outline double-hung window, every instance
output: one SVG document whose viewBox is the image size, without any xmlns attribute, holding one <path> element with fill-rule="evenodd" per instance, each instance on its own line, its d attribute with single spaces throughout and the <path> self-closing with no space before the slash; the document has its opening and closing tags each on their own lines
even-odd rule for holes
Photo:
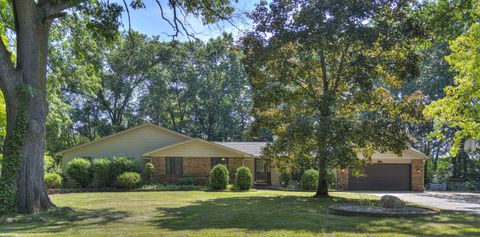
<svg viewBox="0 0 480 237">
<path fill-rule="evenodd" d="M 181 157 L 166 157 L 166 174 L 171 175 L 183 175 L 183 158 Z"/>
</svg>

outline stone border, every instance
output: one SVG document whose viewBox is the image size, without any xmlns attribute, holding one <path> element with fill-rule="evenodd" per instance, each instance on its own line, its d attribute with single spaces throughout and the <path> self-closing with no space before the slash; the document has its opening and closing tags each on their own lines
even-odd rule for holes
<svg viewBox="0 0 480 237">
<path fill-rule="evenodd" d="M 377 206 L 371 206 L 351 204 L 337 204 L 329 206 L 328 212 L 331 214 L 347 216 L 361 216 L 384 217 L 416 217 L 431 216 L 439 214 L 441 211 L 425 207 L 409 206 L 405 206 L 401 208 L 385 208 Z"/>
</svg>

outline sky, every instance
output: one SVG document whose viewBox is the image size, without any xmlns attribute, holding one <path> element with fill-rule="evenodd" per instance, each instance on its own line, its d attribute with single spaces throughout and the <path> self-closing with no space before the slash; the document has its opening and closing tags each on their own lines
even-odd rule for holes
<svg viewBox="0 0 480 237">
<path fill-rule="evenodd" d="M 186 20 L 195 33 L 195 37 L 204 41 L 220 36 L 224 32 L 231 33 L 235 36 L 238 36 L 242 32 L 251 29 L 253 23 L 245 15 L 246 12 L 251 12 L 255 7 L 259 0 L 239 0 L 238 3 L 234 3 L 236 10 L 233 19 L 234 25 L 228 22 L 221 22 L 206 26 L 203 25 L 200 19 L 197 19 L 192 16 L 187 18 Z M 146 8 L 137 10 L 129 9 L 130 13 L 130 23 L 132 29 L 151 36 L 160 35 L 161 39 L 168 41 L 172 39 L 170 35 L 173 33 L 172 27 L 165 21 L 161 17 L 160 9 L 155 1 L 156 0 L 146 0 L 145 2 Z M 125 29 L 129 27 L 128 14 L 124 11 L 121 18 Z M 114 0 L 120 5 L 124 6 L 123 1 L 121 0 Z M 180 36 L 178 40 L 187 40 L 186 36 Z M 165 4 L 164 11 L 170 13 Z M 125 1 L 130 4 L 130 0 Z M 167 17 L 171 17 L 171 14 L 167 15 Z"/>
</svg>

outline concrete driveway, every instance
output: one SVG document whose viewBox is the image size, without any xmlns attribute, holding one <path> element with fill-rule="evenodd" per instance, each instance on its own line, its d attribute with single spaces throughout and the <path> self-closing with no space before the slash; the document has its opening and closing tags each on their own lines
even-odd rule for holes
<svg viewBox="0 0 480 237">
<path fill-rule="evenodd" d="M 376 191 L 358 191 L 357 193 L 368 194 L 375 195 L 380 197 L 384 195 L 391 195 L 396 196 L 403 200 L 403 201 L 415 203 L 422 205 L 430 206 L 435 207 L 440 209 L 458 211 L 470 212 L 480 214 L 480 193 L 454 192 L 438 192 L 434 191 L 416 192 L 392 192 L 384 191 L 386 192 Z"/>
</svg>

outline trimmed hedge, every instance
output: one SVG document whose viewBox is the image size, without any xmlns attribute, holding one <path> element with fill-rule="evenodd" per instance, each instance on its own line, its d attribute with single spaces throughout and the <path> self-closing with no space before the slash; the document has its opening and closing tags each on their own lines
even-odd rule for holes
<svg viewBox="0 0 480 237">
<path fill-rule="evenodd" d="M 318 181 L 319 175 L 318 171 L 313 169 L 306 170 L 302 177 L 302 189 L 305 190 L 314 190 L 316 189 L 318 185 Z"/>
<path fill-rule="evenodd" d="M 245 166 L 241 166 L 236 170 L 235 179 L 235 186 L 240 190 L 248 190 L 251 188 L 252 184 L 252 176 L 251 172 L 249 168 Z"/>
<path fill-rule="evenodd" d="M 135 160 L 124 156 L 116 156 L 118 157 L 114 157 L 111 161 L 111 174 L 115 180 L 119 175 L 120 175 L 126 172 L 136 172 L 138 173 L 140 171 Z"/>
<path fill-rule="evenodd" d="M 210 176 L 210 185 L 213 190 L 223 190 L 227 189 L 227 186 L 229 182 L 229 174 L 228 170 L 226 166 L 221 164 L 218 164 L 212 168 Z"/>
<path fill-rule="evenodd" d="M 111 159 L 107 158 L 99 158 L 101 159 L 97 159 L 92 162 L 92 166 L 94 174 L 94 181 L 95 187 L 107 187 L 111 185 L 114 178 L 115 178 L 112 174 L 111 168 L 112 164 Z"/>
<path fill-rule="evenodd" d="M 45 187 L 49 189 L 56 189 L 62 187 L 63 179 L 60 174 L 54 173 L 45 173 L 44 177 Z"/>
<path fill-rule="evenodd" d="M 125 172 L 117 177 L 116 180 L 117 186 L 120 188 L 126 189 L 128 190 L 133 189 L 139 186 L 141 181 L 141 178 L 140 173 L 136 172 Z"/>
<path fill-rule="evenodd" d="M 92 176 L 91 163 L 89 160 L 82 158 L 75 158 L 67 164 L 66 168 L 66 172 L 69 178 L 73 179 L 74 180 L 83 187 L 87 187 L 91 182 L 92 180 Z"/>
</svg>

